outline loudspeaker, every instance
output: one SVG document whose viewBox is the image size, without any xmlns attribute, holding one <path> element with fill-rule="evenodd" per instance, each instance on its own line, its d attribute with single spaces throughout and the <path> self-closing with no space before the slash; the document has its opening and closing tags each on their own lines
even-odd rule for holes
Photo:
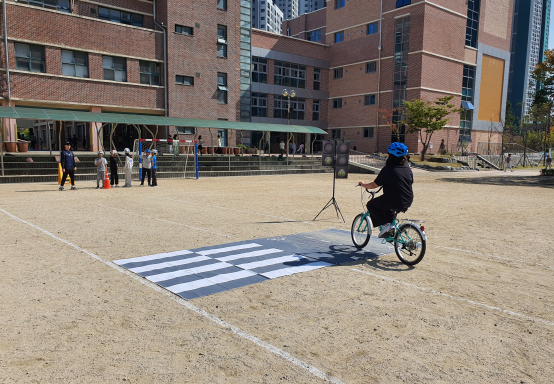
<svg viewBox="0 0 554 384">
<path fill-rule="evenodd" d="M 336 151 L 337 151 L 335 163 L 335 168 L 336 178 L 348 178 L 349 149 L 349 142 L 344 142 L 338 141 L 336 147 Z"/>
<path fill-rule="evenodd" d="M 322 166 L 328 166 L 333 167 L 335 164 L 335 141 L 323 141 L 322 150 Z"/>
</svg>

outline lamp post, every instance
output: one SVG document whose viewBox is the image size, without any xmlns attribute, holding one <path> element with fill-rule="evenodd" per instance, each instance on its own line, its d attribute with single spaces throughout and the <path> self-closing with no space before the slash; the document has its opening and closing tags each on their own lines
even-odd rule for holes
<svg viewBox="0 0 554 384">
<path fill-rule="evenodd" d="M 296 96 L 296 92 L 292 89 L 289 93 L 285 88 L 282 93 L 283 96 L 288 98 L 287 103 L 287 108 L 288 114 L 287 112 L 288 121 L 288 125 L 290 125 L 290 107 L 291 105 L 290 100 Z M 287 161 L 288 159 L 290 138 L 288 138 L 287 143 Z M 288 137 L 289 133 L 287 133 Z"/>
</svg>

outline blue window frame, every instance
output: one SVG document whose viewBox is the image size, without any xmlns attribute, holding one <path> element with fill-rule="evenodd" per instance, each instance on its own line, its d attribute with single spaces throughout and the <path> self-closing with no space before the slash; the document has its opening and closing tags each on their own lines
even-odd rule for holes
<svg viewBox="0 0 554 384">
<path fill-rule="evenodd" d="M 397 8 L 404 6 L 409 5 L 411 4 L 411 0 L 397 0 L 396 7 Z"/>
<path fill-rule="evenodd" d="M 376 23 L 369 24 L 367 30 L 367 34 L 369 35 L 378 33 L 378 22 L 374 22 Z"/>
<path fill-rule="evenodd" d="M 335 9 L 337 9 L 341 8 L 345 6 L 345 0 L 335 0 Z"/>
<path fill-rule="evenodd" d="M 335 33 L 335 43 L 336 43 L 344 41 L 344 31 L 339 32 Z"/>
</svg>

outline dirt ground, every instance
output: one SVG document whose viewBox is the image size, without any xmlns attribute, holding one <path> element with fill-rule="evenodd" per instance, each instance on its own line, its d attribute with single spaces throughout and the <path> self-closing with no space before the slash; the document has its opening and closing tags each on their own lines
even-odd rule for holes
<svg viewBox="0 0 554 384">
<path fill-rule="evenodd" d="M 400 263 L 394 254 L 288 276 L 186 302 L 138 277 L 117 269 L 110 261 L 152 254 L 266 237 L 336 228 L 349 230 L 353 217 L 361 211 L 360 190 L 354 187 L 359 179 L 370 180 L 375 176 L 350 175 L 348 180 L 337 180 L 337 200 L 347 223 L 327 209 L 316 222 L 311 221 L 332 195 L 331 174 L 252 177 L 159 180 L 159 188 L 137 187 L 96 191 L 94 182 L 77 182 L 78 191 L 58 192 L 55 184 L 0 184 L 0 383 L 322 383 L 554 383 L 554 183 L 539 179 L 537 171 L 453 173 L 415 173 L 415 203 L 405 216 L 424 220 L 429 243 L 424 260 L 413 269 Z"/>
</svg>

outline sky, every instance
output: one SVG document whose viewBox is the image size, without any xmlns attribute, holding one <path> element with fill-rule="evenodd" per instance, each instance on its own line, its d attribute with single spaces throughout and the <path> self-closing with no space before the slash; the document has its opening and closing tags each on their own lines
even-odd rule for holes
<svg viewBox="0 0 554 384">
<path fill-rule="evenodd" d="M 554 27 L 552 23 L 554 22 L 554 7 L 551 7 L 550 29 L 549 34 L 549 40 L 548 47 L 549 49 L 553 49 L 554 47 Z"/>
</svg>

